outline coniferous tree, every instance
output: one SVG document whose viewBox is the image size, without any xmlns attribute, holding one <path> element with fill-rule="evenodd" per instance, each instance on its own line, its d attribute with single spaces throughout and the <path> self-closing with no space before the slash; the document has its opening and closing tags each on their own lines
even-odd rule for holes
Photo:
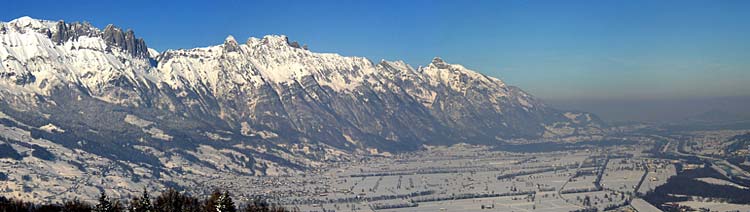
<svg viewBox="0 0 750 212">
<path fill-rule="evenodd" d="M 107 194 L 103 191 L 102 191 L 99 198 L 98 202 L 94 209 L 95 212 L 116 212 L 114 205 L 112 203 L 106 195 Z"/>
<path fill-rule="evenodd" d="M 219 190 L 214 190 L 210 196 L 204 202 L 204 206 L 205 212 L 216 212 L 217 210 L 219 199 L 222 194 Z"/>
<path fill-rule="evenodd" d="M 264 212 L 269 211 L 269 205 L 266 201 L 259 199 L 255 199 L 250 203 L 246 204 L 245 209 L 244 207 L 243 212 Z"/>
<path fill-rule="evenodd" d="M 236 212 L 236 208 L 228 192 L 224 191 L 224 192 L 218 191 L 220 190 L 215 190 L 209 198 L 205 202 L 204 208 L 206 212 Z"/>
<path fill-rule="evenodd" d="M 236 212 L 236 209 L 234 203 L 229 194 L 226 190 L 224 193 L 220 195 L 217 201 L 216 207 L 216 211 L 219 212 Z"/>
<path fill-rule="evenodd" d="M 93 206 L 77 199 L 69 200 L 62 203 L 44 204 L 37 204 L 16 199 L 0 196 L 0 212 L 11 211 L 36 212 L 44 212 L 48 211 L 57 212 L 119 212 L 126 211 L 130 212 L 134 211 L 141 212 L 235 212 L 239 211 L 244 212 L 284 212 L 291 211 L 277 205 L 270 204 L 263 198 L 256 198 L 242 205 L 240 210 L 235 204 L 233 200 L 227 191 L 222 192 L 217 190 L 207 199 L 201 201 L 197 198 L 179 192 L 171 188 L 157 196 L 153 202 L 152 202 L 146 189 L 141 195 L 133 198 L 127 210 L 119 200 L 110 198 L 102 191 L 97 204 Z"/>
<path fill-rule="evenodd" d="M 155 199 L 153 206 L 155 211 L 164 212 L 197 212 L 202 211 L 202 208 L 199 199 L 186 195 L 181 194 L 173 188 L 170 188 Z"/>
<path fill-rule="evenodd" d="M 79 200 L 80 199 L 74 198 L 76 199 L 65 201 L 63 204 L 63 210 L 61 211 L 68 212 L 90 212 L 92 211 L 92 207 L 88 204 Z"/>
<path fill-rule="evenodd" d="M 28 211 L 32 208 L 32 204 L 19 200 L 11 199 L 7 199 L 3 196 L 0 200 L 0 211 Z"/>
<path fill-rule="evenodd" d="M 274 205 L 269 204 L 267 201 L 261 198 L 255 198 L 250 202 L 246 203 L 244 207 L 243 207 L 241 211 L 244 212 L 286 212 L 290 210 L 285 209 L 285 208 Z"/>
<path fill-rule="evenodd" d="M 124 212 L 126 207 L 127 206 L 124 206 L 122 202 L 118 200 L 111 200 L 112 208 L 113 211 L 118 212 Z"/>
<path fill-rule="evenodd" d="M 129 210 L 131 212 L 153 212 L 154 208 L 151 203 L 150 197 L 145 187 L 144 186 L 144 191 L 140 197 L 135 197 L 131 200 L 131 204 Z"/>
</svg>

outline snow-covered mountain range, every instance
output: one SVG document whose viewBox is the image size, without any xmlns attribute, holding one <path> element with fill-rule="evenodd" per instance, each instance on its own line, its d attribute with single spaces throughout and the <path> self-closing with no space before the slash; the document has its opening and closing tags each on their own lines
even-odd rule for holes
<svg viewBox="0 0 750 212">
<path fill-rule="evenodd" d="M 20 155 L 13 160 L 48 164 L 63 168 L 48 170 L 53 176 L 95 170 L 105 170 L 136 183 L 164 184 L 169 181 L 184 185 L 184 175 L 218 175 L 222 173 L 261 175 L 281 174 L 305 169 L 330 160 L 339 160 L 353 154 L 386 154 L 417 149 L 425 145 L 446 145 L 458 143 L 494 144 L 511 139 L 556 139 L 597 136 L 603 133 L 602 122 L 592 114 L 557 110 L 547 106 L 529 94 L 500 80 L 436 58 L 428 65 L 415 68 L 401 61 L 372 62 L 366 58 L 313 52 L 284 36 L 272 35 L 240 41 L 229 35 L 221 45 L 159 52 L 149 48 L 132 30 L 123 30 L 112 25 L 99 29 L 87 23 L 72 23 L 22 18 L 0 23 L 0 125 L 3 131 L 2 143 Z M 32 157 L 35 151 L 44 151 L 52 157 Z"/>
</svg>

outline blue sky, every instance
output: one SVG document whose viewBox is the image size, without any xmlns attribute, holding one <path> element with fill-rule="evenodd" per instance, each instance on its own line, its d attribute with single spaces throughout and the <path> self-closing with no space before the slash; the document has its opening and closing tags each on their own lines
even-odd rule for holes
<svg viewBox="0 0 750 212">
<path fill-rule="evenodd" d="M 25 15 L 41 19 L 76 21 L 88 21 L 99 27 L 112 23 L 121 27 L 134 29 L 137 36 L 143 37 L 149 46 L 159 50 L 198 47 L 219 44 L 230 34 L 239 40 L 271 34 L 285 34 L 319 52 L 335 52 L 343 55 L 364 56 L 374 61 L 400 59 L 415 66 L 427 64 L 436 55 L 452 63 L 459 63 L 488 75 L 498 77 L 543 98 L 618 99 L 679 98 L 750 95 L 750 1 L 632 0 L 543 1 L 517 0 L 422 1 L 418 0 L 370 1 L 177 1 L 171 2 L 149 1 L 7 1 L 0 10 L 0 20 L 8 21 Z"/>
</svg>

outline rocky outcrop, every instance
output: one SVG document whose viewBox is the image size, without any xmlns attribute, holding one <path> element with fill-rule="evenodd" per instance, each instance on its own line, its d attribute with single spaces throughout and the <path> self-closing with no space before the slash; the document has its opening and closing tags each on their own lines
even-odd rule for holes
<svg viewBox="0 0 750 212">
<path fill-rule="evenodd" d="M 240 49 L 239 45 L 233 36 L 229 35 L 225 40 L 224 45 L 224 50 L 227 52 L 232 52 L 239 51 Z"/>
<path fill-rule="evenodd" d="M 149 58 L 149 52 L 144 40 L 141 38 L 136 38 L 133 30 L 128 29 L 127 31 L 123 32 L 123 30 L 110 24 L 111 25 L 106 26 L 102 33 L 102 37 L 109 45 L 118 47 L 124 50 L 133 56 L 145 58 Z"/>
<path fill-rule="evenodd" d="M 100 34 L 98 30 L 88 22 L 82 22 L 84 23 L 77 22 L 68 24 L 63 21 L 58 21 L 56 25 L 53 33 L 51 33 L 50 38 L 54 42 L 58 44 L 62 44 L 67 41 L 77 39 L 82 36 L 86 36 L 90 37 L 99 36 Z"/>
</svg>

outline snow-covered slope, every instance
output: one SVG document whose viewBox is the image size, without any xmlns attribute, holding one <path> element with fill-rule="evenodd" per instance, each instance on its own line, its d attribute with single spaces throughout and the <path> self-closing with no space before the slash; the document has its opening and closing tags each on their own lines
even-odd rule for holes
<svg viewBox="0 0 750 212">
<path fill-rule="evenodd" d="M 436 58 L 427 66 L 415 68 L 401 61 L 382 61 L 374 63 L 366 58 L 313 52 L 282 35 L 272 35 L 240 41 L 229 35 L 221 45 L 199 48 L 158 52 L 152 49 L 131 30 L 123 30 L 112 25 L 99 29 L 87 23 L 39 20 L 24 17 L 0 24 L 0 107 L 7 118 L 2 119 L 5 126 L 26 131 L 33 137 L 109 159 L 147 166 L 156 170 L 167 171 L 176 165 L 163 158 L 178 157 L 212 170 L 232 170 L 239 173 L 266 174 L 269 167 L 289 167 L 297 170 L 352 153 L 409 151 L 425 145 L 467 143 L 493 144 L 508 139 L 595 136 L 601 134 L 601 122 L 591 114 L 559 111 L 548 107 L 517 87 L 509 86 L 500 80 Z M 217 164 L 218 159 L 199 158 L 199 152 L 211 152 L 233 158 L 229 164 Z"/>
</svg>

